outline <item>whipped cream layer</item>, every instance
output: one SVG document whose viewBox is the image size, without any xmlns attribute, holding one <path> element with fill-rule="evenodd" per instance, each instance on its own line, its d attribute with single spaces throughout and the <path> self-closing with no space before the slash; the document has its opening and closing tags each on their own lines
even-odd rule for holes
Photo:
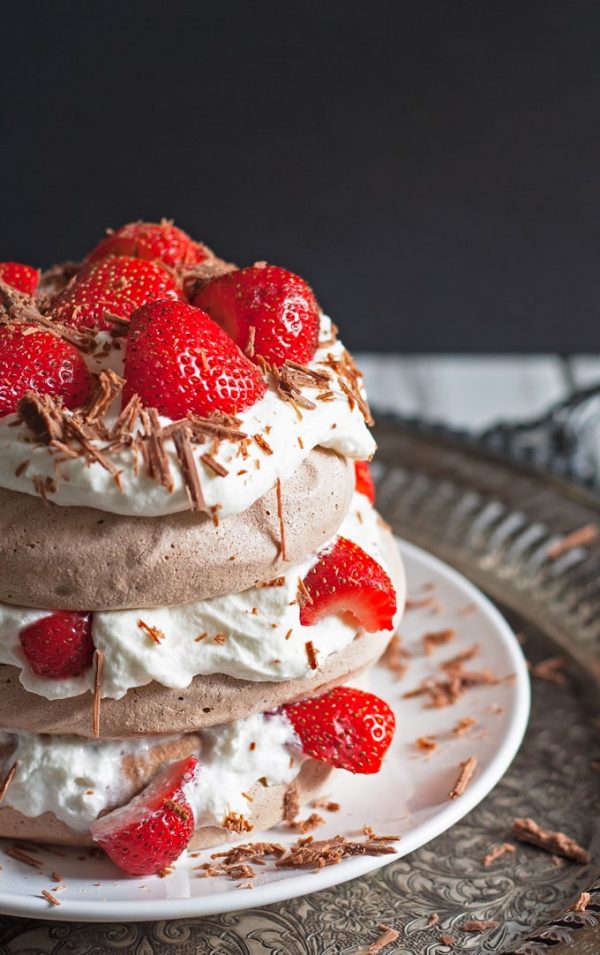
<svg viewBox="0 0 600 955">
<path fill-rule="evenodd" d="M 49 811 L 76 832 L 85 832 L 103 810 L 127 803 L 138 792 L 134 774 L 127 771 L 127 762 L 144 758 L 157 743 L 174 741 L 177 737 L 151 737 L 143 739 L 96 742 L 73 736 L 50 736 L 3 731 L 0 735 L 0 745 L 12 749 L 3 766 L 3 774 L 17 760 L 17 770 L 2 804 L 33 818 Z M 294 746 L 295 737 L 293 729 L 285 716 L 257 714 L 245 720 L 232 722 L 202 732 L 199 752 L 200 770 L 196 779 L 184 789 L 194 814 L 196 826 L 219 825 L 230 812 L 249 815 L 249 803 L 244 795 L 264 776 L 268 786 L 288 783 L 295 777 L 304 758 Z"/>
<path fill-rule="evenodd" d="M 312 641 L 319 663 L 348 646 L 361 631 L 348 617 L 332 614 L 313 626 L 305 627 L 300 624 L 300 607 L 297 601 L 298 579 L 304 577 L 316 560 L 316 555 L 283 575 L 283 585 L 256 587 L 239 593 L 167 608 L 103 612 L 94 613 L 92 628 L 94 644 L 104 655 L 102 696 L 120 699 L 131 689 L 154 681 L 175 689 L 188 686 L 195 676 L 219 673 L 245 680 L 260 681 L 284 681 L 312 673 L 306 651 L 306 641 Z M 93 674 L 90 670 L 76 678 L 57 679 L 35 676 L 20 646 L 19 631 L 50 612 L 0 604 L 0 662 L 20 668 L 20 680 L 25 689 L 51 700 L 76 696 L 93 688 Z M 343 536 L 355 542 L 390 573 L 383 549 L 378 515 L 364 495 L 355 493 L 349 510 L 336 536 Z M 400 580 L 397 595 L 398 609 L 395 624 L 399 622 L 404 602 L 404 589 Z M 155 640 L 150 636 L 147 628 L 155 628 Z"/>
<path fill-rule="evenodd" d="M 321 325 L 321 344 L 308 368 L 330 372 L 330 400 L 316 400 L 316 389 L 304 387 L 299 391 L 315 404 L 315 408 L 299 409 L 279 397 L 272 382 L 263 398 L 238 416 L 241 423 L 239 427 L 251 440 L 242 445 L 239 441 L 221 440 L 211 455 L 227 473 L 218 474 L 201 460 L 211 446 L 207 444 L 194 445 L 193 452 L 207 510 L 215 510 L 221 518 L 243 512 L 281 480 L 289 478 L 314 447 L 318 446 L 355 459 L 369 459 L 375 451 L 375 444 L 359 408 L 346 394 L 329 362 L 343 360 L 346 353 L 341 341 L 332 341 L 331 320 L 323 315 Z M 9 415 L 0 419 L 0 486 L 33 495 L 39 479 L 50 478 L 48 499 L 62 506 L 84 506 L 129 516 L 157 516 L 189 510 L 188 496 L 173 440 L 166 439 L 165 448 L 174 485 L 171 492 L 147 474 L 137 455 L 128 447 L 110 454 L 110 461 L 120 471 L 119 485 L 102 464 L 79 457 L 64 459 L 62 453 L 34 443 L 27 427 L 18 425 L 18 415 Z M 97 370 L 102 364 L 120 372 L 121 351 L 113 348 L 101 362 L 92 362 Z M 113 408 L 105 418 L 109 426 L 115 421 L 119 409 Z M 91 443 L 99 450 L 106 448 L 106 442 L 96 440 Z M 160 417 L 161 426 L 170 425 L 171 419 Z"/>
</svg>

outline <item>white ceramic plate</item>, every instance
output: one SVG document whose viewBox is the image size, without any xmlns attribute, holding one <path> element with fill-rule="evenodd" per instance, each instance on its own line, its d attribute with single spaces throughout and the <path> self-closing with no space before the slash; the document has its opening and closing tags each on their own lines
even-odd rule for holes
<svg viewBox="0 0 600 955">
<path fill-rule="evenodd" d="M 399 833 L 397 855 L 354 857 L 319 871 L 274 869 L 268 864 L 254 881 L 252 891 L 222 877 L 205 878 L 195 867 L 209 859 L 211 850 L 180 860 L 171 876 L 124 879 L 106 858 L 94 859 L 82 850 L 37 849 L 36 856 L 43 864 L 39 871 L 4 855 L 0 872 L 0 913 L 22 916 L 91 921 L 155 920 L 206 915 L 270 904 L 328 887 L 364 874 L 413 851 L 449 828 L 481 801 L 507 770 L 523 738 L 529 711 L 529 680 L 522 652 L 509 626 L 489 601 L 461 575 L 417 547 L 402 542 L 411 598 L 434 597 L 433 605 L 408 610 L 401 627 L 404 646 L 413 654 L 407 673 L 399 683 L 383 665 L 377 666 L 359 683 L 384 697 L 394 708 L 397 720 L 396 736 L 381 773 L 375 776 L 353 776 L 338 770 L 326 794 L 342 805 L 336 814 L 319 810 L 328 820 L 314 834 L 316 838 L 355 833 L 367 824 L 382 834 Z M 434 675 L 442 661 L 477 643 L 481 649 L 471 666 L 478 670 L 489 668 L 503 680 L 499 684 L 473 687 L 453 706 L 439 709 L 427 708 L 424 697 L 402 699 L 403 693 L 416 687 L 423 677 Z M 447 796 L 456 779 L 460 762 L 473 754 L 478 760 L 478 771 L 464 795 L 451 801 Z M 456 627 L 455 639 L 428 656 L 423 652 L 423 633 Z M 60 872 L 66 888 L 56 893 L 62 905 L 53 907 L 41 894 L 42 889 L 53 890 L 52 871 Z M 464 736 L 454 736 L 451 729 L 461 717 L 474 717 L 478 722 Z M 283 826 L 265 837 L 290 845 L 299 835 Z M 414 743 L 418 736 L 436 736 L 437 748 L 432 754 L 423 754 Z"/>
</svg>

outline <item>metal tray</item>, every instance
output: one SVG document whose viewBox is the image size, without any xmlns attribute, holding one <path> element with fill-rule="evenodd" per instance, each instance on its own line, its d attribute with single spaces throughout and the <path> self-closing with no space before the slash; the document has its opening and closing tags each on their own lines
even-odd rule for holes
<svg viewBox="0 0 600 955">
<path fill-rule="evenodd" d="M 399 534 L 433 552 L 462 571 L 494 599 L 524 639 L 525 653 L 534 663 L 559 651 L 571 661 L 565 687 L 534 680 L 531 722 L 521 752 L 503 781 L 465 820 L 425 847 L 376 873 L 332 889 L 265 908 L 207 918 L 149 924 L 73 925 L 0 919 L 0 953 L 95 952 L 244 955 L 358 955 L 377 935 L 377 924 L 383 922 L 401 932 L 398 941 L 387 950 L 397 955 L 439 955 L 456 952 L 531 955 L 566 952 L 586 955 L 600 952 L 600 777 L 590 764 L 600 758 L 600 595 L 600 545 L 572 551 L 551 562 L 546 552 L 551 537 L 600 520 L 600 499 L 590 489 L 555 475 L 549 477 L 485 444 L 478 446 L 438 429 L 433 432 L 385 418 L 377 425 L 379 508 Z M 565 830 L 591 848 L 592 863 L 584 867 L 569 863 L 557 866 L 548 854 L 525 846 L 486 869 L 481 860 L 491 845 L 509 838 L 512 818 L 529 815 L 550 828 Z M 457 929 L 466 913 L 499 921 L 498 927 L 481 935 L 466 935 Z M 427 928 L 427 918 L 436 911 L 457 941 L 452 950 L 440 942 L 440 928 Z M 586 889 L 592 898 L 585 913 L 564 911 Z"/>
</svg>

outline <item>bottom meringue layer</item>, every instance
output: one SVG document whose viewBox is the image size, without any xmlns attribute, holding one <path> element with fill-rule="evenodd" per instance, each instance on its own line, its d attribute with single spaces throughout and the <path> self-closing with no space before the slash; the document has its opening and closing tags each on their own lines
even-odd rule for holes
<svg viewBox="0 0 600 955">
<path fill-rule="evenodd" d="M 201 766 L 197 781 L 186 792 L 197 827 L 222 826 L 228 815 L 250 816 L 252 808 L 250 792 L 257 784 L 267 787 L 289 784 L 297 775 L 305 758 L 298 750 L 293 729 L 285 716 L 256 714 L 250 717 L 204 730 L 200 733 L 122 740 L 93 741 L 74 736 L 53 736 L 4 731 L 0 732 L 0 745 L 3 757 L 2 778 L 6 777 L 12 765 L 16 763 L 16 770 L 2 804 L 30 818 L 50 813 L 76 833 L 87 833 L 91 822 L 101 814 L 127 802 L 145 785 L 165 762 L 192 752 L 198 753 Z"/>
</svg>

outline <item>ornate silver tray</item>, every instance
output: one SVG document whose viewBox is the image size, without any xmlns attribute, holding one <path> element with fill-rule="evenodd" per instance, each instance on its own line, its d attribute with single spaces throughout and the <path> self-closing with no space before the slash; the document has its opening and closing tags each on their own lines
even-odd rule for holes
<svg viewBox="0 0 600 955">
<path fill-rule="evenodd" d="M 386 951 L 398 955 L 440 955 L 457 952 L 532 955 L 567 952 L 585 955 L 600 952 L 600 774 L 591 766 L 600 753 L 600 687 L 600 543 L 569 552 L 555 560 L 548 559 L 548 541 L 591 522 L 600 522 L 600 500 L 590 488 L 591 479 L 576 485 L 560 466 L 550 477 L 535 470 L 531 455 L 509 456 L 493 437 L 478 445 L 437 429 L 433 431 L 387 418 L 378 423 L 378 506 L 397 532 L 456 566 L 491 596 L 523 637 L 525 653 L 533 664 L 558 652 L 570 659 L 565 686 L 534 680 L 531 722 L 522 749 L 507 775 L 483 803 L 459 824 L 425 847 L 374 874 L 313 895 L 265 908 L 207 918 L 158 923 L 96 925 L 0 919 L 0 953 L 93 953 L 267 955 L 359 955 L 378 936 L 377 924 L 392 925 L 401 935 Z M 566 831 L 592 850 L 590 865 L 556 864 L 550 855 L 524 845 L 486 869 L 481 861 L 491 845 L 509 839 L 512 818 L 529 815 L 548 828 Z M 483 934 L 465 934 L 457 928 L 472 913 L 499 923 Z M 440 941 L 440 928 L 426 926 L 434 911 L 457 941 L 452 949 Z M 585 912 L 565 911 L 584 889 L 592 895 Z"/>
</svg>

